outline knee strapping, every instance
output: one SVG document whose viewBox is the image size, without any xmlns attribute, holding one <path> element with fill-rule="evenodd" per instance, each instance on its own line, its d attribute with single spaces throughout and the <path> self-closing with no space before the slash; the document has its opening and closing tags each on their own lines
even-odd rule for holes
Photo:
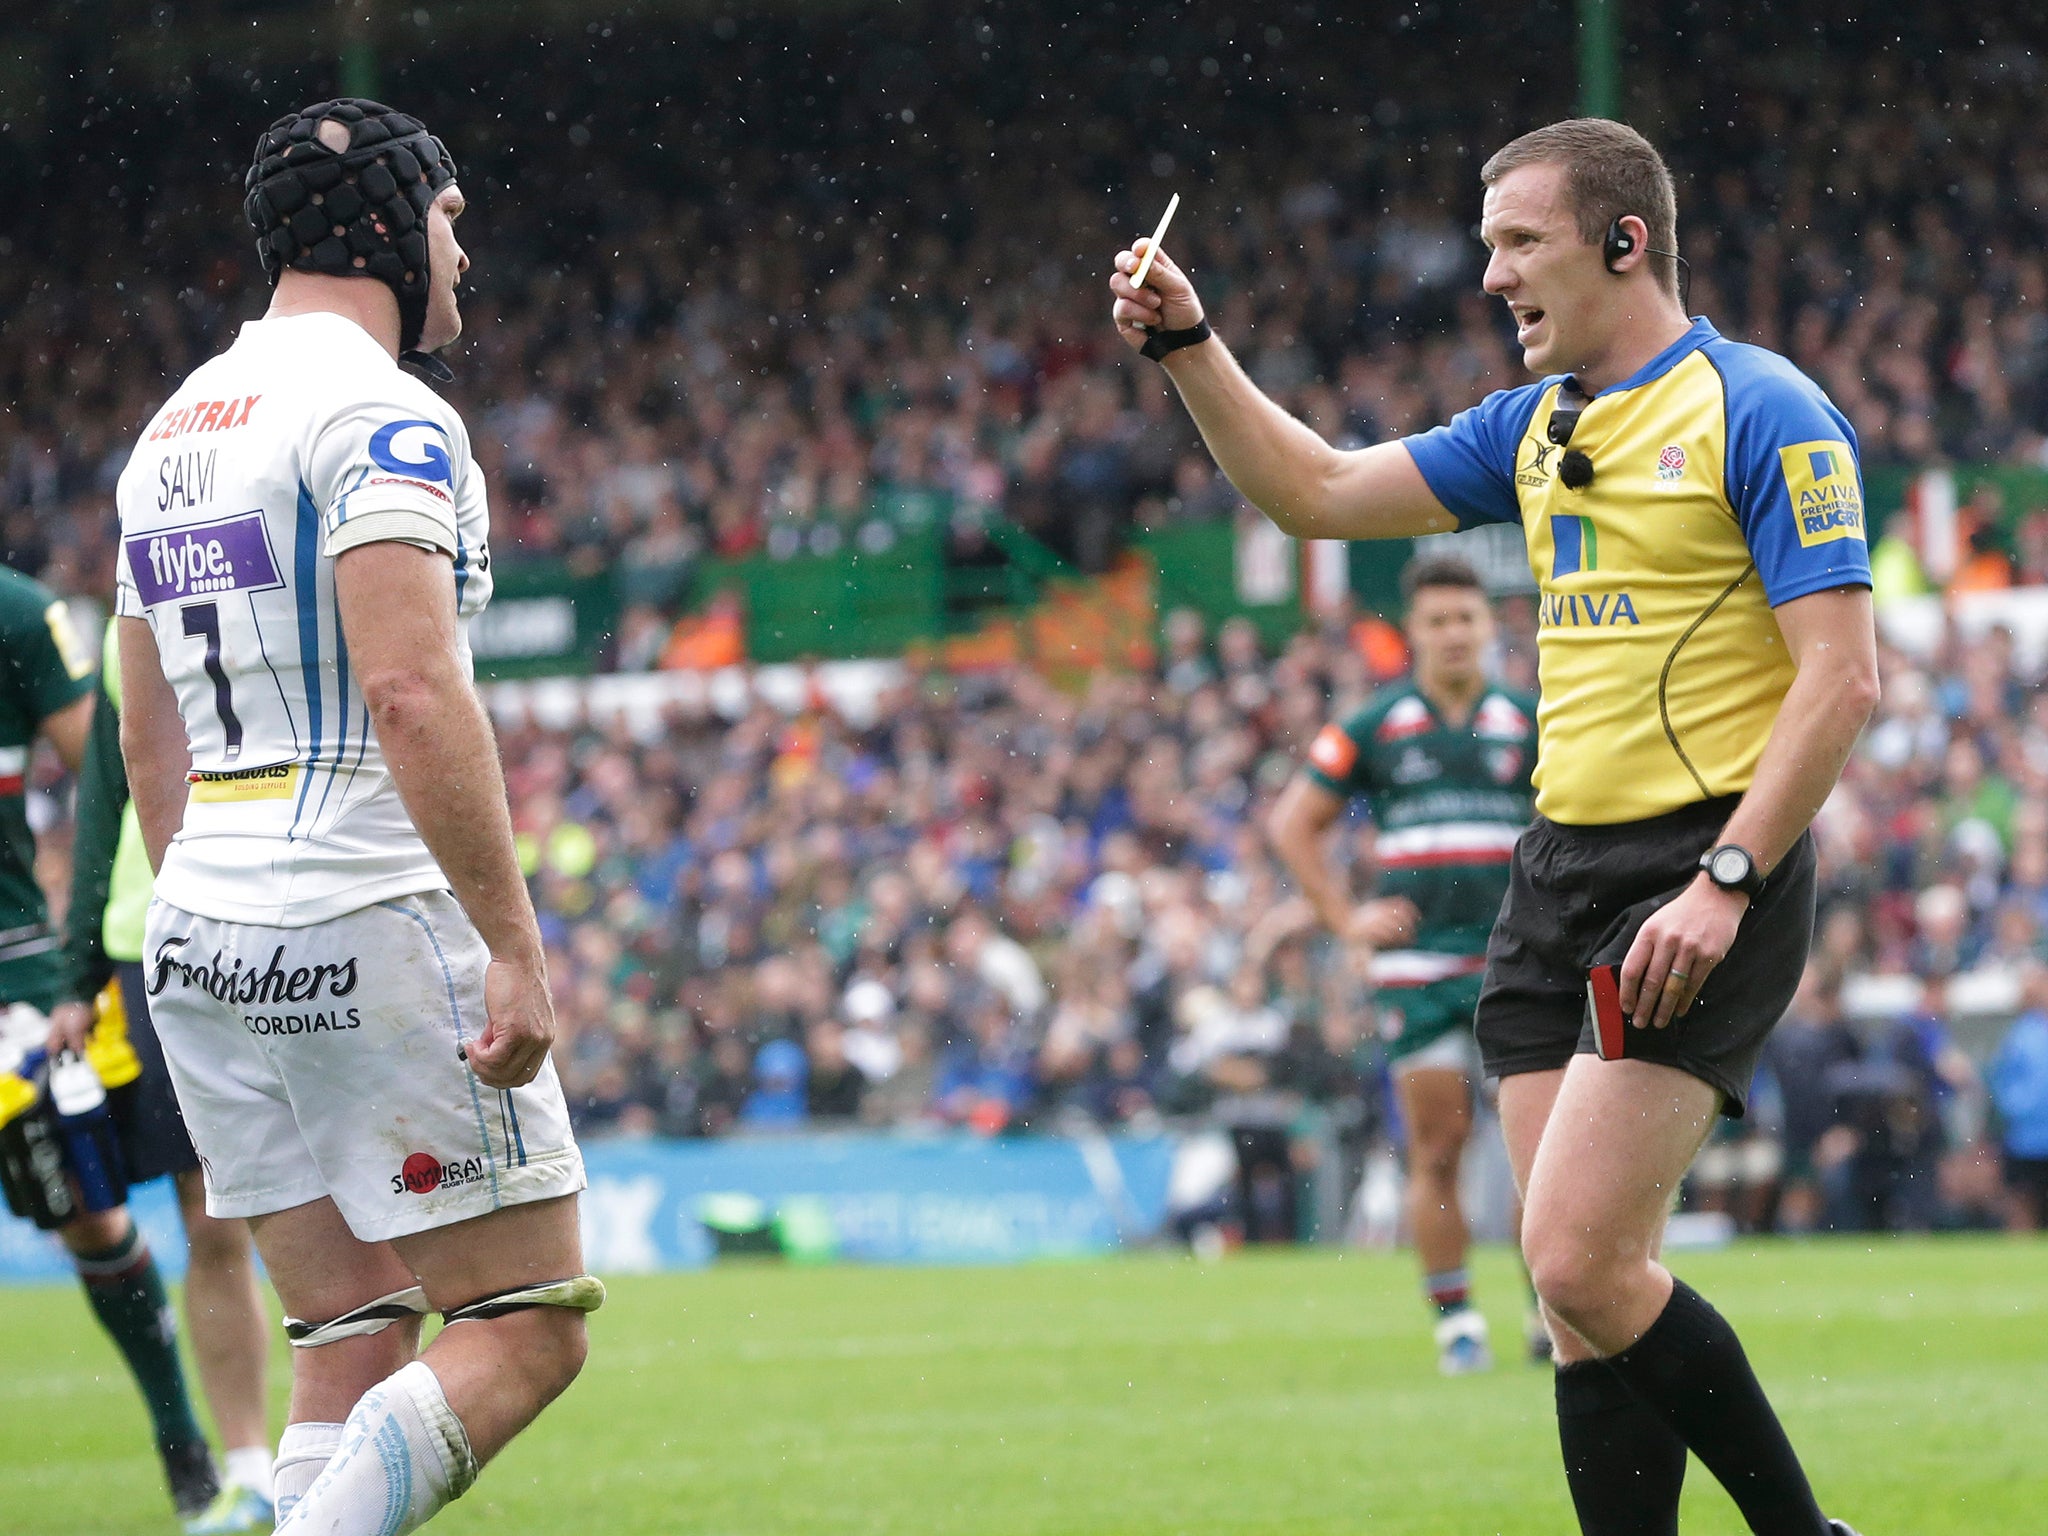
<svg viewBox="0 0 2048 1536">
<path fill-rule="evenodd" d="M 545 1306 L 586 1313 L 600 1309 L 606 1298 L 605 1286 L 598 1278 L 587 1274 L 566 1279 L 494 1293 L 444 1311 L 445 1324 L 493 1319 L 516 1311 Z"/>
<path fill-rule="evenodd" d="M 425 1316 L 431 1309 L 424 1290 L 415 1286 L 376 1299 L 326 1322 L 314 1323 L 288 1317 L 284 1319 L 284 1329 L 291 1345 L 296 1348 L 309 1348 L 330 1344 L 345 1338 L 374 1335 L 396 1323 Z"/>
</svg>

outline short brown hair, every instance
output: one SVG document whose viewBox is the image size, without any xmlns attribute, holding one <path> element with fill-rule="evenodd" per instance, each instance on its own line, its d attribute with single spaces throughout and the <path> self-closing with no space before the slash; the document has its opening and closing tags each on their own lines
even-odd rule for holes
<svg viewBox="0 0 2048 1536">
<path fill-rule="evenodd" d="M 1418 591 L 1427 588 L 1465 588 L 1486 595 L 1484 583 L 1474 566 L 1468 560 L 1456 555 L 1421 555 L 1412 559 L 1402 573 L 1400 585 L 1404 601 L 1412 601 Z"/>
<path fill-rule="evenodd" d="M 1494 154 L 1481 169 L 1481 183 L 1490 187 L 1514 170 L 1541 163 L 1563 167 L 1565 195 L 1581 238 L 1590 245 L 1602 242 L 1615 219 L 1631 214 L 1644 220 L 1651 250 L 1676 252 L 1676 200 L 1672 176 L 1657 150 L 1635 128 L 1604 118 L 1580 118 L 1561 121 L 1522 135 Z M 1657 269 L 1667 289 L 1677 294 L 1676 262 L 1657 256 Z"/>
</svg>

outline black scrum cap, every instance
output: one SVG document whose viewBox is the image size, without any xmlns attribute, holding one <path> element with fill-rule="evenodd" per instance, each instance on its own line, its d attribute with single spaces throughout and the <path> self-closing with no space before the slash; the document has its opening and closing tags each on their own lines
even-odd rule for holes
<svg viewBox="0 0 2048 1536">
<path fill-rule="evenodd" d="M 439 192 L 455 179 L 455 167 L 444 145 L 413 117 L 371 100 L 342 98 L 313 105 L 277 120 L 262 134 L 245 181 L 245 212 L 258 237 L 258 253 L 273 288 L 284 269 L 379 279 L 396 294 L 401 320 L 400 351 L 413 352 L 423 332 L 429 293 L 428 211 Z M 319 128 L 330 121 L 348 130 L 348 147 L 337 151 L 319 138 Z"/>
</svg>

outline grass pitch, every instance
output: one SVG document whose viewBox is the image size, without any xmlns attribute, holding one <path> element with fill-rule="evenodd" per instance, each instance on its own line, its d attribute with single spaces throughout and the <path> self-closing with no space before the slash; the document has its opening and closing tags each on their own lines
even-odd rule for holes
<svg viewBox="0 0 2048 1536">
<path fill-rule="evenodd" d="M 1548 1374 L 1519 1364 L 1520 1284 L 1505 1252 L 1480 1254 L 1475 1280 L 1506 1360 L 1491 1377 L 1439 1380 L 1409 1257 L 1311 1251 L 1237 1256 L 1211 1266 L 1161 1255 L 1003 1270 L 737 1269 L 619 1281 L 594 1323 L 592 1361 L 578 1385 L 431 1527 L 436 1533 L 781 1536 L 1247 1533 L 1550 1536 L 1575 1530 L 1556 1457 Z M 2022 1536 L 2048 1527 L 2048 1244 L 2001 1240 L 1772 1243 L 1678 1262 L 1740 1328 L 1828 1507 L 1873 1536 Z M 73 1290 L 0 1290 L 0 1530 L 11 1536 L 139 1536 L 175 1532 L 134 1392 Z M 1740 1518 L 1697 1463 L 1688 1478 L 1686 1536 L 1739 1536 Z"/>
</svg>

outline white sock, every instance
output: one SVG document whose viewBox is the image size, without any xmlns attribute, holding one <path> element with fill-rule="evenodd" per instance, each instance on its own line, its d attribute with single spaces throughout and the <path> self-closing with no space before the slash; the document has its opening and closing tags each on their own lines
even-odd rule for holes
<svg viewBox="0 0 2048 1536">
<path fill-rule="evenodd" d="M 287 1425 L 280 1440 L 273 1473 L 270 1480 L 276 1520 L 281 1521 L 312 1485 L 340 1445 L 343 1424 L 330 1422 L 302 1422 Z"/>
<path fill-rule="evenodd" d="M 470 1487 L 478 1469 L 463 1426 L 449 1405 L 436 1376 L 424 1361 L 415 1360 L 364 1394 L 342 1427 L 340 1444 L 324 1470 L 277 1529 L 300 1536 L 407 1536 Z"/>
<path fill-rule="evenodd" d="M 272 1452 L 267 1445 L 257 1444 L 230 1449 L 225 1453 L 225 1470 L 227 1483 L 253 1490 L 267 1501 L 273 1500 Z"/>
</svg>

